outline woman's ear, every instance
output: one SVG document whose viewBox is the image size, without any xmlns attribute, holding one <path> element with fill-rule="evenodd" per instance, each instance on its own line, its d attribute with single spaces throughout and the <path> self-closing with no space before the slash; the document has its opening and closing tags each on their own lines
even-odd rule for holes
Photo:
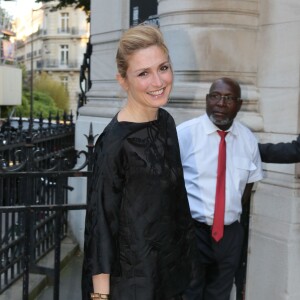
<svg viewBox="0 0 300 300">
<path fill-rule="evenodd" d="M 117 72 L 116 78 L 122 88 L 126 91 L 128 90 L 128 86 L 127 83 L 126 78 L 124 78 L 118 73 Z"/>
</svg>

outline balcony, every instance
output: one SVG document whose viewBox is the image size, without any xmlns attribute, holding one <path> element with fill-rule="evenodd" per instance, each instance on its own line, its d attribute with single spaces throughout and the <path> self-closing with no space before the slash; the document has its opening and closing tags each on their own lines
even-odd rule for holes
<svg viewBox="0 0 300 300">
<path fill-rule="evenodd" d="M 56 59 L 42 59 L 37 61 L 36 62 L 36 68 L 37 70 L 48 69 L 79 69 L 81 62 L 78 60 L 69 60 L 66 62 L 61 62 L 60 60 Z"/>
<path fill-rule="evenodd" d="M 86 34 L 86 31 L 84 30 L 80 30 L 79 28 L 75 27 L 69 27 L 65 28 L 57 28 L 57 34 L 61 34 L 74 35 L 81 35 Z"/>
</svg>

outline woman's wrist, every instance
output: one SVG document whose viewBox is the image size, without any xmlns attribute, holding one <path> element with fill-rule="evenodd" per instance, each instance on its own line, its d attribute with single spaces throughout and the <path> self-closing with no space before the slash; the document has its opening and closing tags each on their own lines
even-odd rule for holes
<svg viewBox="0 0 300 300">
<path fill-rule="evenodd" d="M 111 299 L 110 298 L 109 294 L 97 293 L 91 293 L 91 300 L 102 300 L 100 299 L 105 300 L 105 299 L 107 300 Z"/>
</svg>

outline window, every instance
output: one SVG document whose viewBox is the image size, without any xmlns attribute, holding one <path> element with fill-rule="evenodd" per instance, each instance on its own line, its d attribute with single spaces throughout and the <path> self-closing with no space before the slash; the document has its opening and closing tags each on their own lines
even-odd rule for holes
<svg viewBox="0 0 300 300">
<path fill-rule="evenodd" d="M 61 45 L 60 48 L 60 65 L 67 65 L 68 63 L 69 50 L 69 46 L 67 45 Z"/>
<path fill-rule="evenodd" d="M 140 7 L 137 6 L 133 7 L 132 14 L 133 12 L 132 24 L 133 26 L 138 25 L 139 21 L 139 8 Z"/>
<path fill-rule="evenodd" d="M 67 13 L 61 13 L 60 22 L 61 32 L 68 33 L 69 31 L 69 14 Z"/>
<path fill-rule="evenodd" d="M 134 26 L 140 23 L 147 21 L 150 17 L 157 16 L 157 0 L 149 0 L 145 1 L 137 0 L 130 0 L 130 26 Z M 150 23 L 154 23 L 154 21 L 157 22 L 157 20 L 151 20 Z"/>
<path fill-rule="evenodd" d="M 66 76 L 60 76 L 60 79 L 61 83 L 65 88 L 65 90 L 68 90 L 68 77 Z"/>
</svg>

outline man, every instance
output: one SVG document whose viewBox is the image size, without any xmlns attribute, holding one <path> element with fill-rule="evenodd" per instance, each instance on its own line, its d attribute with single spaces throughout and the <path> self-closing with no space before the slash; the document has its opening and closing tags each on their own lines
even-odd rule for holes
<svg viewBox="0 0 300 300">
<path fill-rule="evenodd" d="M 195 222 L 199 263 L 199 270 L 190 288 L 186 293 L 187 300 L 228 300 L 232 288 L 234 276 L 239 264 L 243 241 L 244 231 L 239 221 L 242 209 L 242 198 L 248 199 L 254 182 L 261 180 L 263 176 L 257 140 L 251 131 L 234 119 L 242 106 L 241 89 L 237 82 L 229 78 L 221 78 L 212 83 L 206 98 L 206 114 L 199 117 L 180 124 L 177 128 L 185 180 L 192 216 Z"/>
</svg>

